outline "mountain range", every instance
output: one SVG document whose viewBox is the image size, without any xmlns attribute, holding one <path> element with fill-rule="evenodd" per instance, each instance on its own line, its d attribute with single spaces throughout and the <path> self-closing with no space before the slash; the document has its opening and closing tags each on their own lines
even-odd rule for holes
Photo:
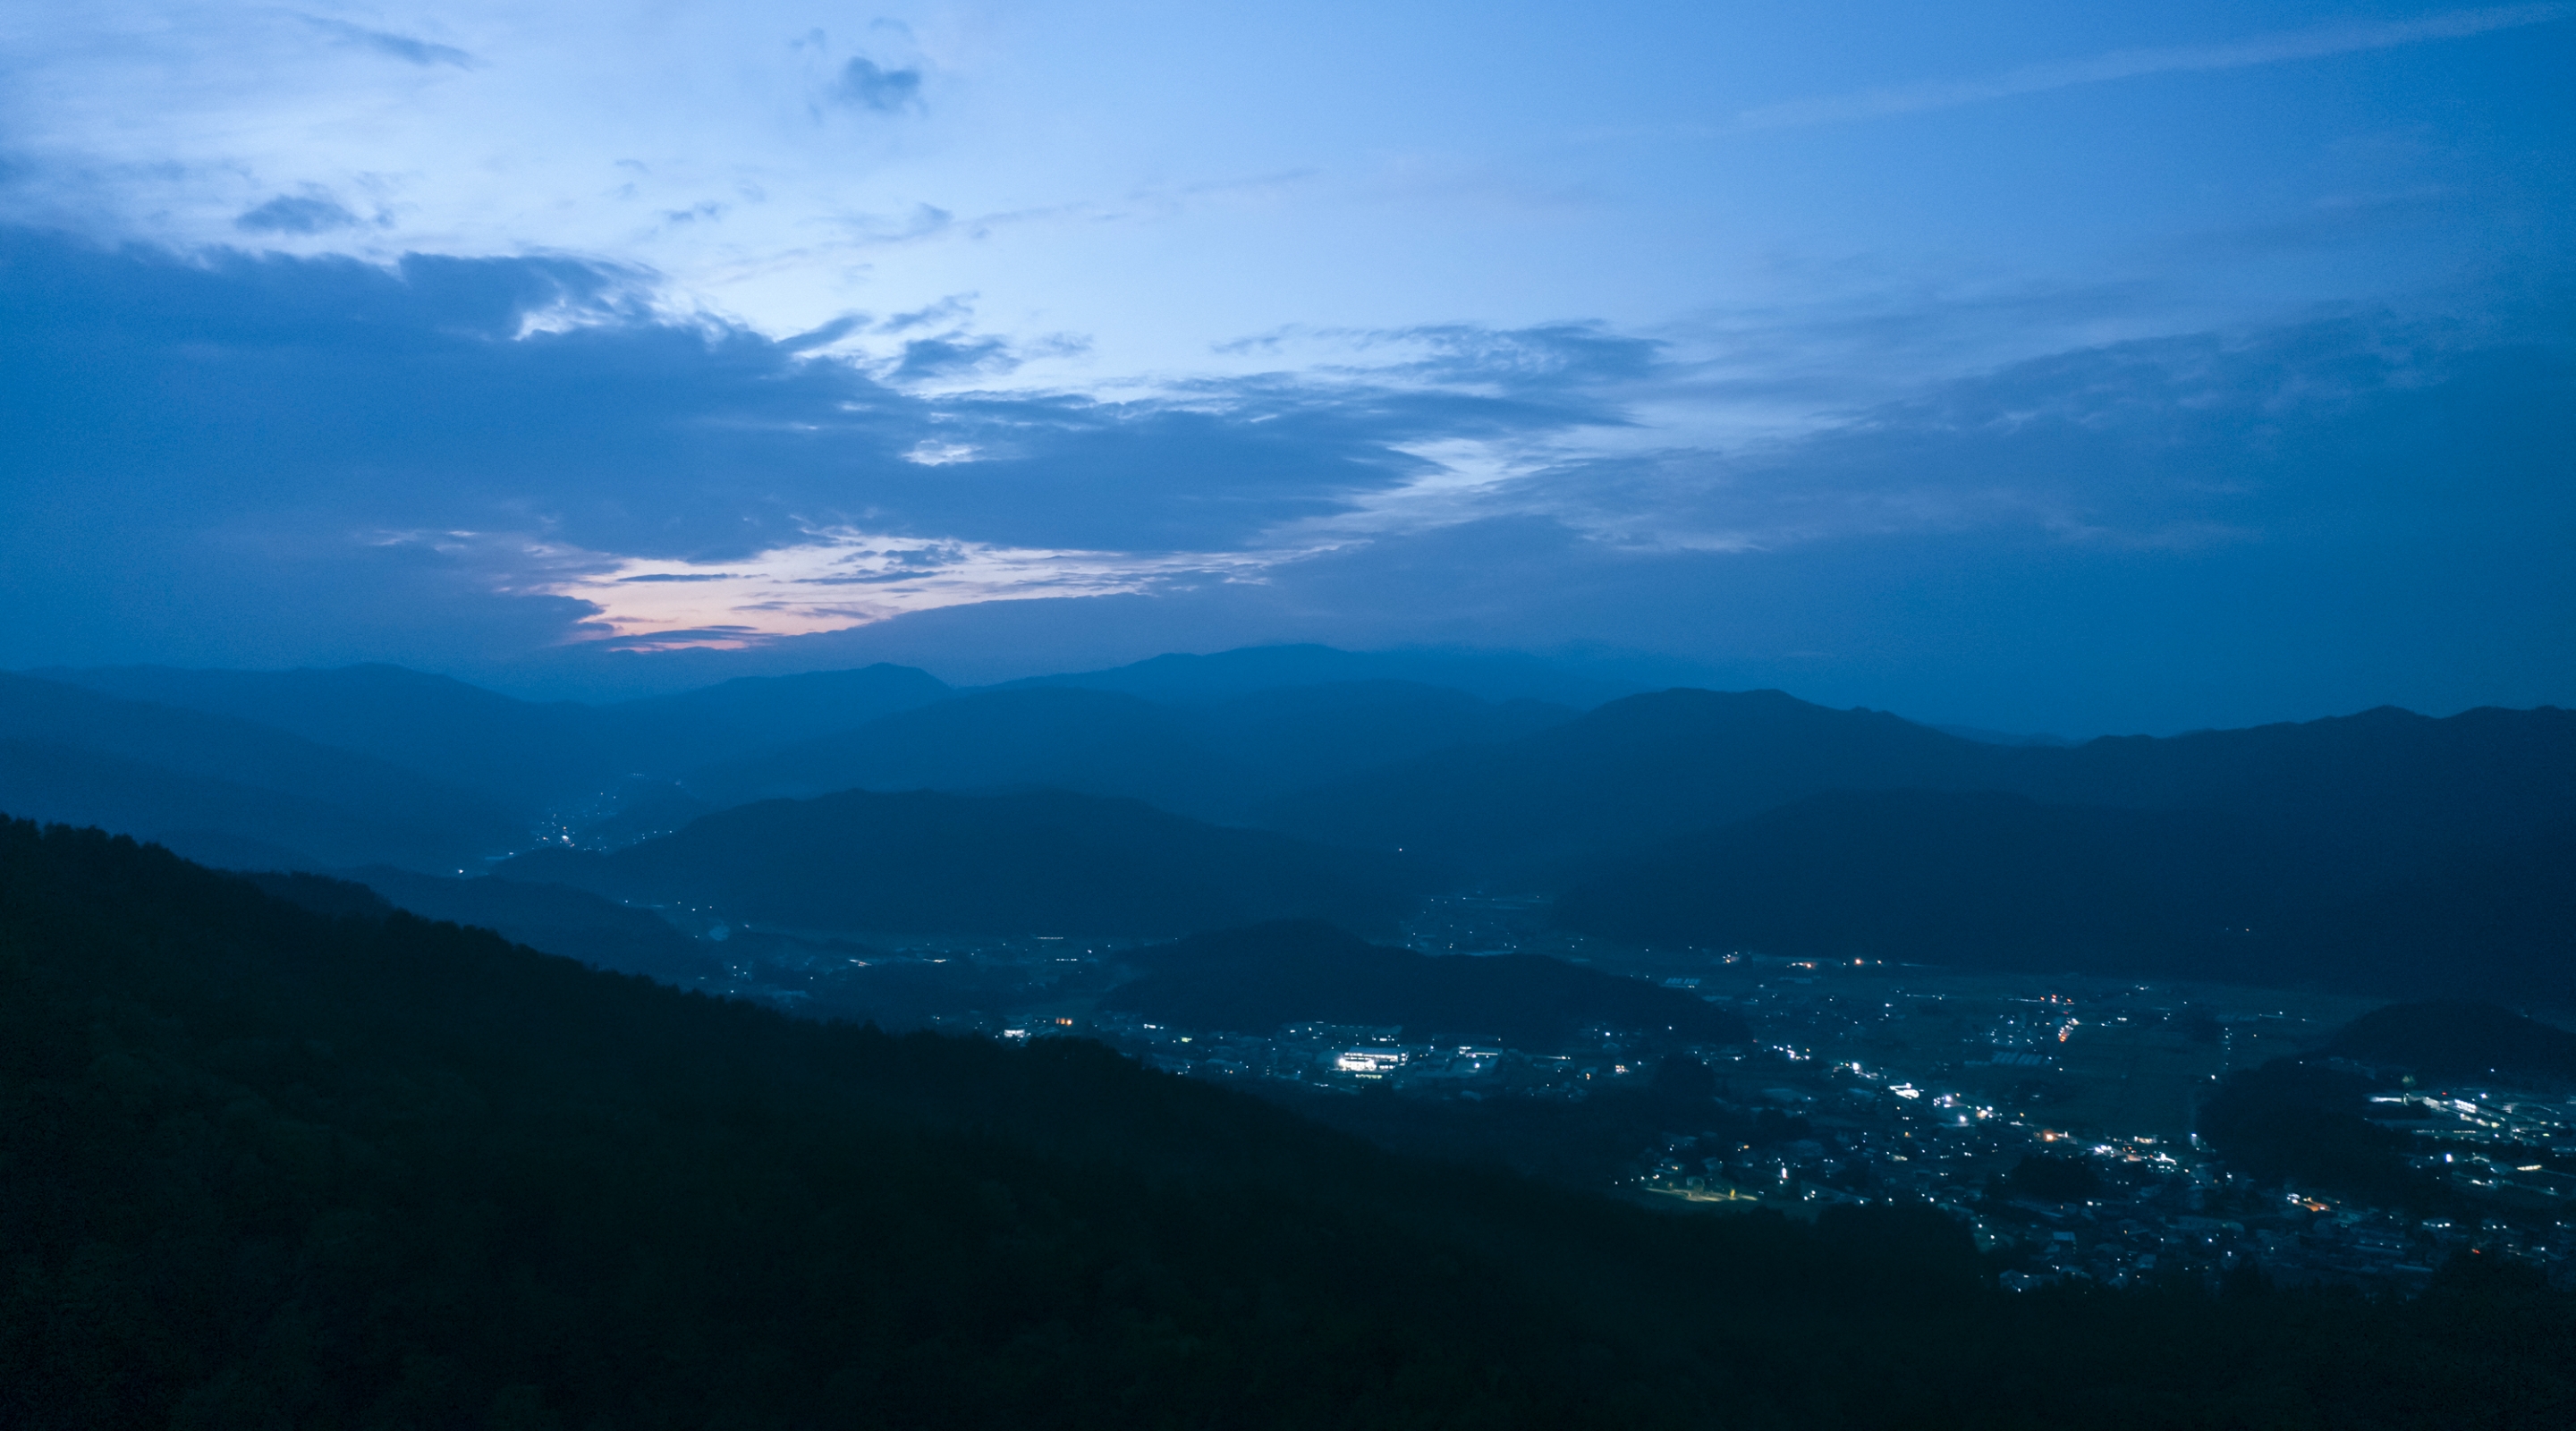
<svg viewBox="0 0 2576 1431">
<path fill-rule="evenodd" d="M 1435 751 L 1488 748 L 1573 718 L 1570 708 L 1534 701 L 1489 702 L 1456 690 L 1395 681 L 1361 681 L 1289 687 L 1185 703 L 1166 703 L 1087 685 L 1031 685 L 971 693 L 692 773 L 685 782 L 693 792 L 718 803 L 855 788 L 979 790 L 1042 786 L 1143 800 L 1167 809 L 1213 819 L 1252 820 L 1263 800 Z"/>
<path fill-rule="evenodd" d="M 944 683 L 917 669 L 887 665 L 786 677 L 743 678 L 688 692 L 603 705 L 520 700 L 452 679 L 385 665 L 359 665 L 334 669 L 263 672 L 136 667 L 41 671 L 29 674 L 126 700 L 256 723 L 314 743 L 380 760 L 467 789 L 522 813 L 600 792 L 629 777 L 672 778 L 698 766 L 858 725 L 874 717 L 940 700 L 952 693 Z"/>
<path fill-rule="evenodd" d="M 1302 914 L 1386 929 L 1419 893 L 1469 887 L 1556 895 L 1566 928 L 1619 940 L 2004 966 L 2148 970 L 2414 990 L 2428 977 L 2471 977 L 2485 994 L 2569 992 L 2576 956 L 2576 715 L 2550 708 L 2428 718 L 2393 709 L 2240 730 L 2052 744 L 1963 738 L 1880 711 L 1826 709 L 1776 691 L 1644 690 L 1581 706 L 1535 696 L 1610 694 L 1521 664 L 1276 646 L 961 691 L 901 666 L 761 679 L 606 706 L 528 702 L 390 666 L 273 673 L 114 669 L 0 677 L 0 809 L 124 830 L 231 867 L 485 872 L 656 905 L 709 900 L 816 927 L 1169 934 Z"/>
<path fill-rule="evenodd" d="M 0 673 L 0 806 L 23 818 L 101 825 L 213 854 L 340 863 L 394 862 L 425 868 L 448 868 L 513 845 L 522 831 L 507 809 L 469 789 L 414 768 L 238 717 L 110 696 L 58 682 Z"/>
</svg>

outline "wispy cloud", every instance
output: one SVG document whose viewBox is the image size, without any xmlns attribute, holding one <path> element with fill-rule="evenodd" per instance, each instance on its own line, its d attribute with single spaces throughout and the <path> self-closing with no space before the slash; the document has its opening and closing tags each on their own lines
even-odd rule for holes
<svg viewBox="0 0 2576 1431">
<path fill-rule="evenodd" d="M 1737 115 L 1731 129 L 1757 130 L 1852 122 L 1972 104 L 2021 95 L 2158 74 L 2221 71 L 2458 38 L 2556 21 L 2576 13 L 2576 4 L 2536 3 L 2449 11 L 2402 21 L 2340 24 L 2267 34 L 2223 44 L 2125 49 L 2091 57 L 2029 65 L 1979 79 L 1922 82 L 1756 107 Z"/>
<path fill-rule="evenodd" d="M 343 21 L 310 15 L 298 16 L 310 26 L 344 44 L 367 49 L 416 65 L 427 67 L 443 65 L 469 69 L 478 67 L 480 61 L 463 49 L 390 32 L 369 29 Z"/>
<path fill-rule="evenodd" d="M 804 541 L 712 568 L 686 562 L 593 558 L 614 564 L 531 586 L 530 592 L 584 600 L 596 610 L 588 632 L 628 648 L 745 647 L 786 636 L 845 629 L 912 613 L 983 602 L 1142 593 L 1173 579 L 1254 579 L 1282 555 L 1234 552 L 1145 554 L 1024 548 L 951 539 L 893 536 L 836 528 L 811 532 Z"/>
</svg>

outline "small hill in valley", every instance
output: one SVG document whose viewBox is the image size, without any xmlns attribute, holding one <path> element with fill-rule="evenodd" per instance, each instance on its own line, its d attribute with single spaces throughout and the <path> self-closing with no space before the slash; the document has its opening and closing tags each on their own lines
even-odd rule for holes
<svg viewBox="0 0 2576 1431">
<path fill-rule="evenodd" d="M 1125 692 L 1074 685 L 1024 685 L 970 693 L 699 770 L 688 778 L 692 791 L 716 803 L 818 794 L 843 789 L 980 791 L 1035 786 L 1135 799 L 1198 818 L 1241 820 L 1269 797 L 1443 749 L 1493 745 L 1569 719 L 1572 710 L 1534 701 L 1489 702 L 1457 690 L 1397 681 L 1353 681 L 1289 687 L 1192 702 L 1156 701 Z"/>
<path fill-rule="evenodd" d="M 928 792 L 847 791 L 814 799 L 764 801 L 705 816 L 677 832 L 609 853 L 547 848 L 513 858 L 495 871 L 506 878 L 569 885 L 620 900 L 704 907 L 733 920 L 807 930 L 1021 934 L 1157 935 L 1290 917 L 1322 918 L 1353 928 L 1386 929 L 1411 908 L 1423 883 L 1414 866 L 1393 857 L 1321 847 L 1271 833 L 1214 826 L 1124 800 L 1048 791 L 972 796 Z"/>
<path fill-rule="evenodd" d="M 2514 1013 L 2493 1003 L 2454 1000 L 2393 1004 L 2370 1012 L 2337 1031 L 2327 1045 L 2328 1052 L 2361 1062 L 2401 1066 L 2431 1077 L 2536 1076 L 2553 1079 L 2576 1079 L 2576 1033 Z"/>
<path fill-rule="evenodd" d="M 848 789 L 974 791 L 1034 787 L 1143 800 L 1160 808 L 1197 813 L 1241 782 L 1241 774 L 1196 743 L 1176 713 L 1132 696 L 1110 692 L 1040 687 L 976 693 L 883 717 L 865 724 L 701 770 L 687 781 L 693 793 L 720 804 L 775 797 L 799 798 Z"/>
<path fill-rule="evenodd" d="M 1436 956 L 1376 945 L 1317 921 L 1283 921 L 1199 934 L 1127 956 L 1149 972 L 1110 991 L 1104 1002 L 1186 1028 L 1266 1032 L 1293 1021 L 1404 1027 L 1407 1037 L 1439 1041 L 1498 1041 L 1523 1050 L 1554 1051 L 1589 1028 L 1649 1031 L 1684 1042 L 1740 1042 L 1748 1035 L 1740 1018 L 1682 992 L 1537 955 Z"/>
<path fill-rule="evenodd" d="M 1971 785 L 1989 768 L 1996 751 L 1880 712 L 1831 710 L 1773 691 L 1731 693 L 1680 689 L 1619 699 L 1566 722 L 1496 745 L 1437 752 L 1280 799 L 1267 808 L 1266 823 L 1292 833 L 1354 846 L 1435 852 L 1481 870 L 1524 873 L 1553 870 L 1604 854 L 1733 820 L 1815 794 L 1838 789 Z"/>
<path fill-rule="evenodd" d="M 2576 882 L 2563 878 L 2576 849 L 2564 826 L 2529 830 L 2508 850 L 2426 852 L 2409 873 L 2356 893 L 2351 862 L 2339 846 L 2284 833 L 2260 815 L 2225 809 L 2150 809 L 2052 805 L 1994 791 L 1891 790 L 1829 793 L 1596 864 L 1561 895 L 1554 917 L 1564 927 L 1627 941 L 1968 966 L 2202 977 L 2249 983 L 2314 984 L 2388 996 L 2441 992 L 2576 999 Z"/>
<path fill-rule="evenodd" d="M 1903 790 L 1823 794 L 1608 863 L 1562 896 L 1555 917 L 1567 927 L 1642 944 L 1681 944 L 1791 954 L 2050 968 L 2202 958 L 2221 929 L 2246 926 L 2258 903 L 2258 870 L 2230 822 L 2199 812 L 2114 810 L 2046 805 L 2004 793 Z"/>
</svg>

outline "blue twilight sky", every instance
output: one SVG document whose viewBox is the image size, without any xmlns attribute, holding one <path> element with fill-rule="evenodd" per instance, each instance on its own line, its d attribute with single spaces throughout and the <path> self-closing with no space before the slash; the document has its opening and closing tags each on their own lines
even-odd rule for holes
<svg viewBox="0 0 2576 1431">
<path fill-rule="evenodd" d="M 593 694 L 890 657 L 968 681 L 1279 639 L 1573 651 L 1689 678 L 2016 729 L 2165 730 L 2356 710 L 2576 701 L 2576 2 L 2504 5 L 1536 4 L 235 4 L 101 1 L 0 15 L 0 665 L 398 661 L 536 693 Z"/>
</svg>

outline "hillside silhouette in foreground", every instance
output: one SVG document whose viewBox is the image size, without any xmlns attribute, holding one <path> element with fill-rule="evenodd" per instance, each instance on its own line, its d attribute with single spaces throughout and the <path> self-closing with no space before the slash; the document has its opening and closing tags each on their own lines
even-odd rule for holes
<svg viewBox="0 0 2576 1431">
<path fill-rule="evenodd" d="M 0 823 L 0 1156 L 11 1180 L 0 1228 L 0 1419 L 20 1428 L 442 1426 L 1682 1427 L 1715 1423 L 1877 1426 L 2061 1427 L 2072 1403 L 2093 1427 L 2292 1423 L 2364 1428 L 2564 1425 L 2576 1376 L 2576 1304 L 2515 1267 L 2458 1266 L 2407 1303 L 2260 1290 L 2011 1296 L 1988 1289 L 1961 1230 L 1931 1210 L 1841 1209 L 1809 1229 L 1769 1217 L 1679 1217 L 1372 1149 L 1252 1098 L 1148 1072 L 1089 1043 L 999 1044 L 813 1024 L 620 977 L 407 916 L 331 919 L 121 838 Z"/>
</svg>

